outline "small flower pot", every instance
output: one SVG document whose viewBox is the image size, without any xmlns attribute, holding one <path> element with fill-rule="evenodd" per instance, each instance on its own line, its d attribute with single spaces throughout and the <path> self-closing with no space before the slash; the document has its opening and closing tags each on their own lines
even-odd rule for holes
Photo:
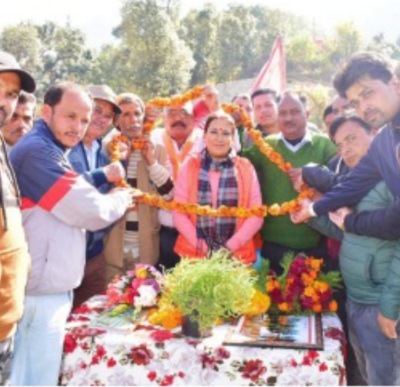
<svg viewBox="0 0 400 387">
<path fill-rule="evenodd" d="M 197 321 L 193 320 L 190 315 L 188 316 L 183 316 L 182 323 L 182 334 L 188 337 L 197 338 L 203 338 L 211 336 L 211 328 L 201 330 Z"/>
</svg>

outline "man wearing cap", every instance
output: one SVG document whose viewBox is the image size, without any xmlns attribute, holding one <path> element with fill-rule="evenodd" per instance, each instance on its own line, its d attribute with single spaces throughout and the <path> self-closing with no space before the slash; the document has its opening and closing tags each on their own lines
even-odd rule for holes
<svg viewBox="0 0 400 387">
<path fill-rule="evenodd" d="M 102 148 L 102 139 L 112 124 L 116 114 L 121 112 L 120 108 L 115 103 L 116 95 L 109 86 L 103 85 L 92 85 L 87 88 L 94 100 L 94 109 L 88 129 L 82 141 L 76 146 L 71 151 L 68 155 L 69 160 L 74 170 L 85 177 L 88 182 L 93 185 L 102 193 L 108 192 L 113 186 L 112 184 L 125 177 L 123 165 L 118 161 L 110 164 L 108 156 Z M 102 293 L 106 285 L 105 264 L 103 252 L 104 246 L 104 238 L 109 230 L 108 226 L 107 228 L 92 232 L 87 230 L 86 237 L 86 262 L 84 278 L 80 286 L 74 290 L 74 298 L 73 307 L 78 306 L 94 295 Z"/>
<path fill-rule="evenodd" d="M 32 129 L 35 112 L 36 104 L 36 99 L 34 95 L 30 93 L 27 93 L 22 90 L 19 95 L 17 105 L 11 118 L 1 129 L 4 139 L 9 150 L 26 134 Z"/>
<path fill-rule="evenodd" d="M 19 208 L 20 202 L 19 192 L 14 173 L 9 160 L 4 139 L 0 132 L 0 386 L 9 384 L 11 361 L 13 346 L 13 336 L 18 321 L 22 315 L 23 309 L 24 293 L 30 262 L 28 251 L 22 224 L 21 213 Z M 21 69 L 14 57 L 7 53 L 0 51 L 0 127 L 4 126 L 11 118 L 17 104 L 19 93 L 23 90 L 30 92 L 35 91 L 35 83 L 32 77 Z"/>
</svg>

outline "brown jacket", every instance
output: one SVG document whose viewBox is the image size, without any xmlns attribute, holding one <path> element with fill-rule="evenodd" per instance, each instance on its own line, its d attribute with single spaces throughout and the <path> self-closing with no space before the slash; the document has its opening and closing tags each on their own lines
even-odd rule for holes
<svg viewBox="0 0 400 387">
<path fill-rule="evenodd" d="M 17 322 L 21 318 L 23 310 L 25 287 L 30 266 L 30 259 L 24 233 L 17 195 L 18 191 L 14 181 L 5 148 L 2 136 L 0 134 L 0 198 L 1 202 L 0 215 L 0 342 L 12 336 L 15 330 Z"/>
<path fill-rule="evenodd" d="M 154 265 L 157 263 L 159 254 L 159 234 L 160 226 L 158 218 L 158 208 L 152 207 L 142 204 L 138 204 L 139 233 L 139 242 L 140 262 Z M 122 269 L 124 258 L 124 239 L 126 220 L 126 215 L 115 224 L 109 234 L 106 242 L 104 251 L 106 262 L 111 265 Z M 138 189 L 146 193 L 157 194 L 156 188 L 150 179 L 146 162 L 143 158 L 138 164 L 137 177 L 137 181 Z M 165 166 L 167 162 L 167 157 L 165 149 L 158 145 L 155 148 L 155 157 L 159 164 Z"/>
</svg>

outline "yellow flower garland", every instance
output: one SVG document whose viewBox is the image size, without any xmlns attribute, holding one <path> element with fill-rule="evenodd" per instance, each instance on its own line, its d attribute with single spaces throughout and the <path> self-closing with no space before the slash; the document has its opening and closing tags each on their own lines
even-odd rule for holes
<svg viewBox="0 0 400 387">
<path fill-rule="evenodd" d="M 188 214 L 194 214 L 199 216 L 222 217 L 232 217 L 245 218 L 254 216 L 265 217 L 268 215 L 276 216 L 285 215 L 299 210 L 301 201 L 306 198 L 312 198 L 315 192 L 306 186 L 303 186 L 299 195 L 296 199 L 280 204 L 257 206 L 249 208 L 243 207 L 231 207 L 221 206 L 215 209 L 209 206 L 202 206 L 195 204 L 172 201 L 165 201 L 160 196 L 144 193 L 138 190 L 136 194 L 138 203 L 140 203 L 167 210 Z M 260 150 L 270 161 L 278 166 L 283 172 L 287 173 L 292 167 L 290 163 L 285 161 L 282 156 L 263 140 L 261 132 L 254 129 L 250 119 L 246 112 L 237 105 L 229 104 L 222 104 L 222 108 L 228 115 L 236 112 L 240 114 L 242 122 L 248 133 Z M 201 96 L 203 87 L 197 86 L 181 96 L 175 96 L 171 98 L 154 98 L 147 103 L 159 108 L 186 103 Z M 114 137 L 109 146 L 111 157 L 111 161 L 119 160 L 119 146 L 120 142 L 130 143 L 126 137 L 121 135 Z M 127 182 L 123 180 L 116 184 L 117 186 L 128 187 Z M 136 149 L 141 149 L 139 144 L 131 144 Z M 152 128 L 145 128 L 148 133 Z"/>
</svg>

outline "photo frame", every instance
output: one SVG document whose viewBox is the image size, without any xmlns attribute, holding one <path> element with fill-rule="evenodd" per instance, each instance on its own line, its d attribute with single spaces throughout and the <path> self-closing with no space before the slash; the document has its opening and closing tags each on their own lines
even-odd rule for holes
<svg viewBox="0 0 400 387">
<path fill-rule="evenodd" d="M 230 345 L 264 347 L 288 348 L 323 350 L 324 347 L 323 342 L 322 319 L 320 314 L 300 315 L 285 315 L 271 316 L 267 314 L 250 318 L 243 316 L 239 319 L 236 325 L 231 327 L 226 336 L 223 345 Z"/>
</svg>

